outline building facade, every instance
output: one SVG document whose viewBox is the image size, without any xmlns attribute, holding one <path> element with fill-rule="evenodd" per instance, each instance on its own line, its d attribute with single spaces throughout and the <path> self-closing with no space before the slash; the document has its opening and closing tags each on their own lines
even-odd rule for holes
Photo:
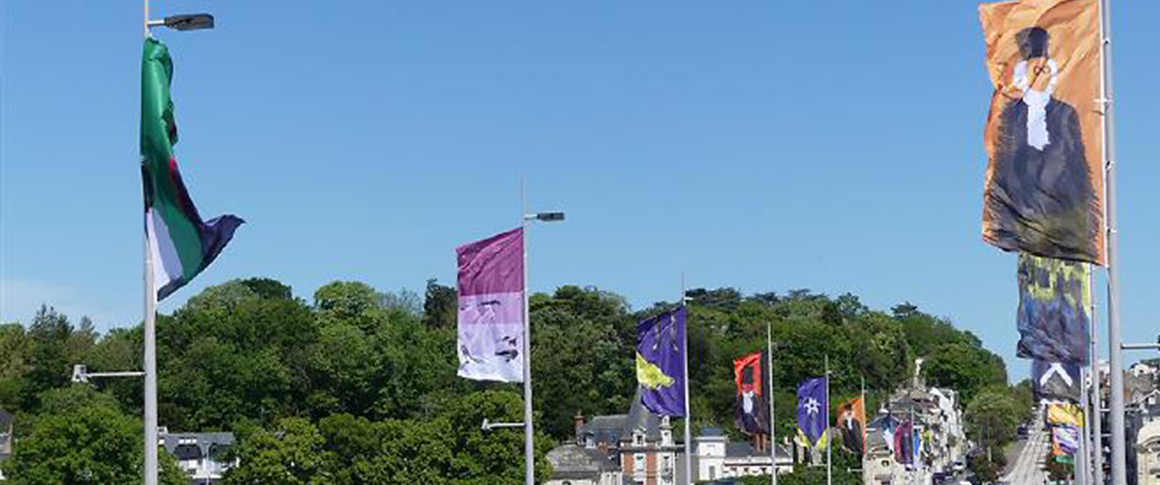
<svg viewBox="0 0 1160 485">
<path fill-rule="evenodd" d="M 695 440 L 695 472 L 698 482 L 749 476 L 770 475 L 773 470 L 773 461 L 768 451 L 756 449 L 750 442 L 731 442 L 722 428 L 703 428 L 700 435 Z M 777 474 L 793 473 L 793 460 L 785 446 L 779 444 L 776 448 Z"/>
<path fill-rule="evenodd" d="M 237 465 L 237 461 L 227 461 L 224 457 L 227 450 L 234 445 L 234 435 L 228 432 L 212 433 L 170 433 L 163 428 L 159 436 L 159 445 L 169 453 L 177 458 L 179 467 L 189 475 L 193 484 L 210 484 L 219 483 L 227 470 Z"/>
</svg>

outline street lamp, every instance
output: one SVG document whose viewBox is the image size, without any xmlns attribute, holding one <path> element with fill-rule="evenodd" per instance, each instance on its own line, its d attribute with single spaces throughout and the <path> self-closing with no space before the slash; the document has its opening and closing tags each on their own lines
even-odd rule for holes
<svg viewBox="0 0 1160 485">
<path fill-rule="evenodd" d="M 147 27 L 165 27 L 179 31 L 205 30 L 215 28 L 214 19 L 213 15 L 206 13 L 200 13 L 198 14 L 187 14 L 168 16 L 161 20 L 147 20 Z"/>
<path fill-rule="evenodd" d="M 528 212 L 525 203 L 523 184 L 521 180 L 521 205 L 523 260 L 523 289 L 524 359 L 523 373 L 524 395 L 525 463 L 525 485 L 534 485 L 534 434 L 531 371 L 531 329 L 530 322 L 528 280 L 527 234 L 529 223 L 533 221 L 548 222 L 560 222 L 565 220 L 565 213 L 560 211 L 546 212 Z M 500 426 L 490 425 L 485 421 L 484 426 L 485 431 Z"/>
<path fill-rule="evenodd" d="M 143 326 L 143 359 L 144 395 L 143 416 L 144 436 L 143 481 L 144 485 L 159 485 L 159 449 L 156 352 L 156 305 L 151 256 L 148 249 L 149 245 L 146 239 L 144 278 L 145 282 L 145 316 Z M 207 13 L 172 15 L 159 20 L 152 20 L 150 14 L 150 0 L 143 0 L 143 37 L 148 40 L 151 36 L 151 29 L 155 27 L 164 27 L 179 31 L 186 31 L 210 29 L 214 28 L 214 17 Z M 84 378 L 93 376 L 82 372 L 79 377 Z"/>
</svg>

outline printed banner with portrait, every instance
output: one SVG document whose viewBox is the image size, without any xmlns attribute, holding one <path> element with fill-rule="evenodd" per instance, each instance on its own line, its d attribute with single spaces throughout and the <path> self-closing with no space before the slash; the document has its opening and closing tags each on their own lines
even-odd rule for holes
<svg viewBox="0 0 1160 485">
<path fill-rule="evenodd" d="M 1099 9 L 1097 0 L 1026 0 L 981 5 L 979 10 L 986 43 L 986 58 L 994 90 L 985 131 L 985 142 L 990 162 L 986 174 L 982 231 L 984 240 L 1002 250 L 1027 252 L 1044 257 L 1104 264 L 1102 138 L 1100 95 L 1100 74 Z"/>
</svg>

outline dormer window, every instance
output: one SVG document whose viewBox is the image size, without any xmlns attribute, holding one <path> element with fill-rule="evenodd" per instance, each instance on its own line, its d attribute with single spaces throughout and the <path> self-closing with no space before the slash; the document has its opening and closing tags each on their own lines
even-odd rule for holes
<svg viewBox="0 0 1160 485">
<path fill-rule="evenodd" d="M 633 445 L 639 447 L 644 446 L 645 442 L 645 437 L 643 433 L 638 430 L 633 432 Z"/>
</svg>

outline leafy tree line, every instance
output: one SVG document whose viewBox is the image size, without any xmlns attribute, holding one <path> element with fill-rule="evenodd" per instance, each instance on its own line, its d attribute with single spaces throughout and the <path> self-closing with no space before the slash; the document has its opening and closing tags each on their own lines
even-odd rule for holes
<svg viewBox="0 0 1160 485">
<path fill-rule="evenodd" d="M 173 431 L 235 431 L 242 466 L 229 475 L 230 483 L 311 483 L 517 483 L 522 473 L 522 434 L 517 430 L 477 431 L 483 418 L 521 421 L 519 385 L 474 382 L 456 377 L 456 290 L 429 280 L 424 293 L 382 293 L 361 282 L 333 282 L 316 290 L 310 302 L 294 296 L 290 287 L 274 280 L 254 278 L 207 288 L 171 315 L 158 315 L 159 421 Z M 1006 367 L 975 336 L 905 303 L 885 312 L 869 309 L 851 294 L 834 298 L 804 290 L 746 295 L 730 288 L 690 290 L 689 344 L 694 426 L 716 425 L 732 430 L 734 388 L 731 361 L 746 353 L 765 350 L 767 323 L 779 345 L 772 368 L 779 436 L 789 436 L 794 420 L 796 383 L 821 373 L 828 355 L 832 372 L 833 406 L 859 392 L 864 381 L 871 413 L 891 391 L 907 383 L 917 357 L 924 357 L 923 373 L 928 384 L 957 389 L 968 401 L 990 386 L 1006 386 Z M 554 443 L 571 439 L 574 415 L 626 413 L 636 387 L 633 355 L 637 320 L 672 306 L 667 302 L 634 311 L 621 296 L 595 288 L 567 286 L 530 298 L 537 431 L 544 433 L 537 459 Z M 99 337 L 86 319 L 74 327 L 66 318 L 46 308 L 28 325 L 0 325 L 0 407 L 16 413 L 20 444 L 50 432 L 37 427 L 53 414 L 46 403 L 52 392 L 67 388 L 72 363 L 86 363 L 91 371 L 141 369 L 142 328 L 114 329 Z M 128 420 L 141 414 L 141 381 L 115 378 L 97 383 L 86 399 L 99 399 Z M 26 481 L 14 472 L 14 483 L 54 483 Z M 17 454 L 12 467 L 28 458 Z"/>
</svg>

